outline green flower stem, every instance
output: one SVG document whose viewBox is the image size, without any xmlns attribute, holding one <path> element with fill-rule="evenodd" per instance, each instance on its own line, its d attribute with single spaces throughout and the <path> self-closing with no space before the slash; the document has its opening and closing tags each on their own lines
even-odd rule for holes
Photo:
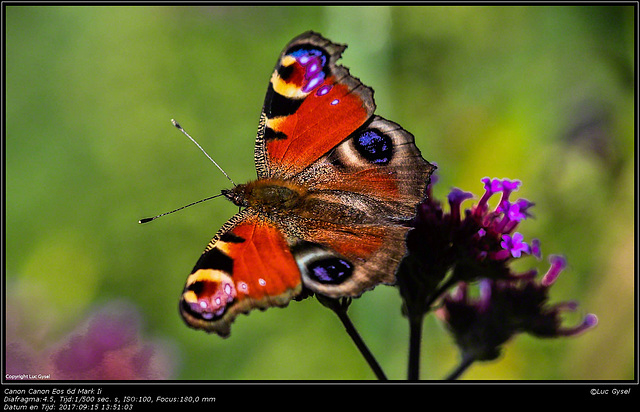
<svg viewBox="0 0 640 412">
<path fill-rule="evenodd" d="M 475 362 L 476 358 L 473 356 L 467 354 L 463 356 L 460 364 L 458 366 L 445 380 L 456 380 Z"/>
<path fill-rule="evenodd" d="M 421 343 L 422 339 L 422 330 L 424 314 L 420 313 L 418 315 L 409 315 L 410 334 L 409 343 L 408 380 L 414 381 L 415 380 L 419 380 L 420 370 Z"/>
<path fill-rule="evenodd" d="M 433 304 L 437 299 L 449 289 L 459 281 L 455 277 L 451 276 L 441 284 L 440 284 L 436 291 L 426 300 L 425 306 L 427 309 L 427 311 L 430 311 Z"/>
<path fill-rule="evenodd" d="M 421 347 L 422 335 L 424 316 L 431 311 L 431 307 L 438 298 L 452 286 L 457 282 L 453 277 L 451 277 L 440 285 L 423 304 L 415 308 L 408 314 L 410 330 L 409 343 L 408 380 L 420 380 L 420 367 Z"/>
<path fill-rule="evenodd" d="M 369 365 L 379 381 L 388 379 L 375 358 L 368 348 L 348 316 L 347 312 L 351 299 L 345 298 L 344 300 L 332 299 L 318 295 L 318 300 L 324 305 L 328 307 L 337 314 L 348 334 Z"/>
</svg>

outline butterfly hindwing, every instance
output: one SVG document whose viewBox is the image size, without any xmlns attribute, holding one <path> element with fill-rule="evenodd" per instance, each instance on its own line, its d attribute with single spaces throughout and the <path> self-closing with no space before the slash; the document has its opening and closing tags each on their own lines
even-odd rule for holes
<svg viewBox="0 0 640 412">
<path fill-rule="evenodd" d="M 428 179 L 434 167 L 423 159 L 414 142 L 413 136 L 398 125 L 375 115 L 346 140 L 294 178 L 293 181 L 306 182 L 307 191 L 303 205 L 291 219 L 290 228 L 306 227 L 293 242 L 292 249 L 301 271 L 305 286 L 314 291 L 331 297 L 356 296 L 380 283 L 393 284 L 395 270 L 405 253 L 404 239 L 417 204 L 424 199 Z M 330 271 L 336 272 L 336 278 L 326 281 Z"/>
<path fill-rule="evenodd" d="M 423 200 L 426 191 L 427 179 L 436 167 L 424 160 L 419 150 L 415 145 L 414 137 L 400 126 L 379 116 L 374 116 L 347 139 L 305 170 L 293 178 L 294 181 L 303 182 L 309 190 L 320 195 L 337 195 L 340 203 L 361 207 L 368 214 L 382 220 L 386 219 L 391 221 L 400 219 L 407 220 L 414 216 L 416 204 Z M 371 210 L 366 207 L 376 207 Z"/>
</svg>

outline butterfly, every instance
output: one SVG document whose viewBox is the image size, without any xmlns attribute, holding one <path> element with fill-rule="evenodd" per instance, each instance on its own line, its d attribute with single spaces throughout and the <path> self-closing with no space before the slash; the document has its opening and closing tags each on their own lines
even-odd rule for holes
<svg viewBox="0 0 640 412">
<path fill-rule="evenodd" d="M 336 63 L 347 46 L 335 43 L 310 30 L 294 38 L 281 53 L 270 79 L 260 118 L 254 152 L 257 179 L 222 191 L 223 195 L 240 208 L 239 212 L 223 225 L 206 247 L 187 279 L 179 305 L 181 316 L 189 326 L 226 337 L 230 334 L 230 326 L 238 314 L 253 310 L 287 306 L 292 299 L 300 299 L 314 293 L 332 298 L 356 297 L 379 284 L 394 284 L 396 267 L 405 254 L 404 240 L 418 203 L 424 199 L 429 178 L 435 167 L 423 159 L 412 135 L 397 124 L 374 115 L 375 105 L 372 90 L 350 74 L 348 69 Z"/>
</svg>

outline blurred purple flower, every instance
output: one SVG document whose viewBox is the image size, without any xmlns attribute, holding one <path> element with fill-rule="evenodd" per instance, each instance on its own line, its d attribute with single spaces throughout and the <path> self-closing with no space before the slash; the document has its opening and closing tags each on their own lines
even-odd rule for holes
<svg viewBox="0 0 640 412">
<path fill-rule="evenodd" d="M 525 278 L 517 280 L 498 280 L 482 279 L 479 284 L 479 297 L 471 298 L 468 292 L 469 286 L 466 282 L 460 282 L 453 291 L 445 295 L 442 308 L 437 312 L 446 323 L 462 353 L 463 358 L 478 360 L 493 360 L 499 355 L 501 346 L 517 333 L 527 333 L 542 338 L 569 336 L 575 336 L 597 325 L 597 316 L 588 313 L 580 324 L 570 327 L 562 326 L 562 312 L 576 310 L 577 306 L 576 302 L 565 302 L 553 305 L 548 304 L 549 290 L 566 264 L 564 258 L 552 255 L 549 259 L 552 265 L 540 282 L 533 278 Z"/>
<path fill-rule="evenodd" d="M 141 338 L 139 313 L 132 306 L 121 303 L 112 303 L 96 311 L 89 319 L 86 325 L 66 339 L 52 355 L 51 359 L 58 379 L 124 380 L 137 380 L 166 379 L 170 377 L 174 368 L 172 354 L 169 348 L 159 343 L 153 343 Z"/>
<path fill-rule="evenodd" d="M 42 350 L 36 351 L 23 339 L 17 336 L 7 336 L 7 376 L 15 376 L 15 379 L 24 379 L 25 375 L 36 376 L 40 375 L 54 380 L 144 380 L 167 379 L 172 378 L 177 365 L 175 349 L 166 342 L 154 341 L 141 336 L 141 321 L 139 312 L 132 305 L 119 301 L 107 304 L 96 311 L 71 333 L 56 344 L 44 343 Z"/>
</svg>

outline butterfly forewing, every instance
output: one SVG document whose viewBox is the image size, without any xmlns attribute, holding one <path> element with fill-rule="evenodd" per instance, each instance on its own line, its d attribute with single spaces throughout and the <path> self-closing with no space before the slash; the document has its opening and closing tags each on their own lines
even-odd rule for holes
<svg viewBox="0 0 640 412">
<path fill-rule="evenodd" d="M 256 144 L 256 166 L 259 178 L 274 177 L 286 179 L 295 175 L 322 156 L 346 138 L 372 115 L 375 109 L 372 90 L 350 75 L 346 68 L 336 64 L 346 46 L 335 44 L 312 32 L 307 32 L 292 40 L 282 53 L 271 77 L 263 108 Z"/>
<path fill-rule="evenodd" d="M 266 308 L 272 306 L 286 306 L 291 298 L 299 294 L 301 290 L 301 282 L 296 263 L 283 236 L 282 231 L 270 221 L 246 208 L 244 211 L 234 216 L 215 236 L 199 259 L 187 280 L 183 293 L 180 306 L 181 313 L 186 322 L 194 327 L 227 336 L 230 331 L 230 325 L 239 313 L 245 313 L 255 308 Z"/>
</svg>

